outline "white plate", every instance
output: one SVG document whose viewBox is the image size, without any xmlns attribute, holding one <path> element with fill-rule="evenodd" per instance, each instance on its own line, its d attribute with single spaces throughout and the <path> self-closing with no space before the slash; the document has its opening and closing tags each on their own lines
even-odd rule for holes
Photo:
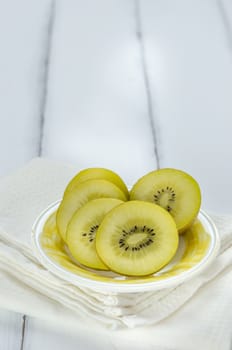
<svg viewBox="0 0 232 350">
<path fill-rule="evenodd" d="M 214 259 L 219 249 L 219 237 L 216 226 L 207 214 L 201 210 L 193 227 L 180 237 L 179 247 L 176 254 L 170 263 L 158 272 L 152 275 L 144 277 L 131 277 L 121 276 L 115 273 L 108 271 L 100 271 L 87 268 L 75 261 L 70 255 L 67 247 L 61 239 L 56 230 L 55 219 L 55 213 L 59 205 L 60 201 L 52 204 L 41 213 L 34 223 L 32 230 L 32 238 L 34 250 L 37 257 L 44 267 L 62 279 L 71 283 L 74 285 L 93 289 L 100 292 L 121 293 L 126 293 L 158 290 L 173 287 L 195 276 L 203 271 Z"/>
</svg>

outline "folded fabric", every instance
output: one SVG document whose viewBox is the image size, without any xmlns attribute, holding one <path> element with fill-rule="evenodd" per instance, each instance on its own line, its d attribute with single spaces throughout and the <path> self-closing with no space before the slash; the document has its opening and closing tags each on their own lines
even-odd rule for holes
<svg viewBox="0 0 232 350">
<path fill-rule="evenodd" d="M 136 293 L 132 294 L 102 293 L 85 288 L 77 287 L 59 278 L 48 271 L 37 261 L 31 248 L 31 228 L 35 219 L 44 208 L 61 197 L 65 186 L 71 177 L 76 173 L 78 169 L 41 159 L 35 159 L 30 164 L 13 175 L 0 180 L 0 262 L 2 293 L 0 301 L 6 303 L 3 290 L 8 291 L 8 297 L 11 301 L 12 309 L 41 317 L 41 309 L 34 304 L 27 301 L 34 298 L 49 301 L 52 305 L 43 316 L 43 318 L 53 318 L 54 304 L 59 309 L 66 309 L 68 315 L 72 315 L 71 319 L 80 323 L 81 318 L 96 324 L 101 324 L 109 328 L 113 328 L 142 326 L 155 324 L 171 315 L 183 305 L 204 285 L 223 273 L 232 263 L 232 253 L 230 249 L 232 242 L 232 216 L 212 216 L 221 234 L 221 248 L 220 253 L 211 266 L 203 273 L 193 279 L 174 288 L 156 292 Z M 21 291 L 17 299 L 21 298 L 20 307 L 16 306 L 19 301 L 12 302 L 14 294 L 7 286 L 14 283 Z M 229 294 L 224 290 L 224 298 Z M 24 298 L 29 294 L 32 298 Z"/>
</svg>

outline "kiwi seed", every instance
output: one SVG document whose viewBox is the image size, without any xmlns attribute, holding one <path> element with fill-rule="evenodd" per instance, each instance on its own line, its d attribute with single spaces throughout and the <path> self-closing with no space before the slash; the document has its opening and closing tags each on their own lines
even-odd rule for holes
<svg viewBox="0 0 232 350">
<path fill-rule="evenodd" d="M 172 187 L 167 186 L 166 188 L 163 188 L 155 192 L 155 193 L 153 196 L 155 204 L 160 205 L 161 205 L 162 201 L 164 202 L 162 206 L 163 207 L 169 212 L 171 212 L 175 203 L 176 198 L 176 194 Z"/>
<path fill-rule="evenodd" d="M 86 235 L 89 242 L 93 242 L 95 238 L 95 234 L 99 226 L 100 225 L 95 225 L 91 227 L 89 231 L 90 232 L 85 233 L 87 232 L 82 233 L 82 235 L 84 238 Z"/>
</svg>

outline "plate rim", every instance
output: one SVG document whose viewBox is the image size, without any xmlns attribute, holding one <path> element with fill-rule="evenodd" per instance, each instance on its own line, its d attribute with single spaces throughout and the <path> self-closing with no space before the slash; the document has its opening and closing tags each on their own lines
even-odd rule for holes
<svg viewBox="0 0 232 350">
<path fill-rule="evenodd" d="M 209 233 L 211 239 L 210 241 L 210 245 L 205 256 L 195 266 L 184 272 L 178 275 L 172 276 L 166 279 L 148 282 L 144 283 L 138 282 L 127 284 L 120 284 L 120 280 L 117 280 L 117 283 L 111 282 L 99 281 L 78 275 L 64 268 L 51 259 L 44 251 L 40 243 L 40 236 L 42 232 L 42 228 L 48 218 L 58 207 L 61 201 L 62 200 L 57 200 L 45 208 L 36 218 L 32 226 L 31 236 L 33 252 L 42 265 L 56 276 L 78 287 L 88 288 L 99 292 L 124 293 L 132 293 L 154 291 L 174 287 L 182 283 L 191 279 L 206 269 L 212 262 L 217 255 L 220 247 L 220 239 L 217 227 L 209 215 L 200 208 L 199 215 L 204 222 L 200 220 L 203 225 L 207 224 L 211 229 Z"/>
</svg>

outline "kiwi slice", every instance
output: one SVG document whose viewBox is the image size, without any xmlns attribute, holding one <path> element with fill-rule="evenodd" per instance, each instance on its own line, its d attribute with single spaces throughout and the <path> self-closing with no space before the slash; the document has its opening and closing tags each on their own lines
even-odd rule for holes
<svg viewBox="0 0 232 350">
<path fill-rule="evenodd" d="M 87 180 L 96 179 L 103 179 L 109 181 L 113 183 L 121 189 L 125 194 L 128 199 L 129 197 L 129 193 L 127 187 L 121 177 L 117 174 L 111 170 L 103 168 L 89 168 L 81 170 L 77 175 L 74 176 L 68 184 L 65 190 L 65 195 L 69 192 L 78 185 L 78 184 Z"/>
<path fill-rule="evenodd" d="M 192 223 L 199 211 L 201 203 L 201 192 L 198 184 L 192 176 L 180 170 L 168 168 L 164 168 L 149 173 L 138 180 L 132 188 L 130 194 L 130 200 L 139 200 L 152 202 L 164 208 L 171 214 L 175 221 L 179 232 L 184 232 Z"/>
<path fill-rule="evenodd" d="M 102 198 L 90 201 L 75 212 L 69 224 L 67 229 L 66 240 L 67 244 L 72 255 L 77 261 L 86 266 L 92 268 L 104 270 L 108 270 L 108 267 L 102 262 L 97 254 L 95 246 L 95 235 L 98 228 L 106 214 L 112 209 L 122 203 L 124 202 L 118 199 L 108 198 Z"/>
<path fill-rule="evenodd" d="M 177 250 L 179 237 L 175 222 L 169 213 L 159 206 L 148 202 L 138 201 L 129 201 L 118 206 L 111 210 L 105 217 L 99 227 L 96 234 L 96 249 L 103 262 L 112 270 L 120 274 L 131 276 L 141 276 L 151 274 L 157 271 L 167 264 L 172 258 Z"/>
<path fill-rule="evenodd" d="M 127 200 L 126 195 L 114 184 L 108 181 L 100 179 L 102 180 L 88 180 L 84 182 L 79 184 L 71 191 L 64 196 L 62 201 L 58 209 L 56 217 L 56 221 L 58 230 L 60 234 L 64 241 L 66 240 L 66 230 L 68 224 L 77 209 L 78 209 L 92 199 L 103 198 L 116 198 L 125 201 Z"/>
</svg>

